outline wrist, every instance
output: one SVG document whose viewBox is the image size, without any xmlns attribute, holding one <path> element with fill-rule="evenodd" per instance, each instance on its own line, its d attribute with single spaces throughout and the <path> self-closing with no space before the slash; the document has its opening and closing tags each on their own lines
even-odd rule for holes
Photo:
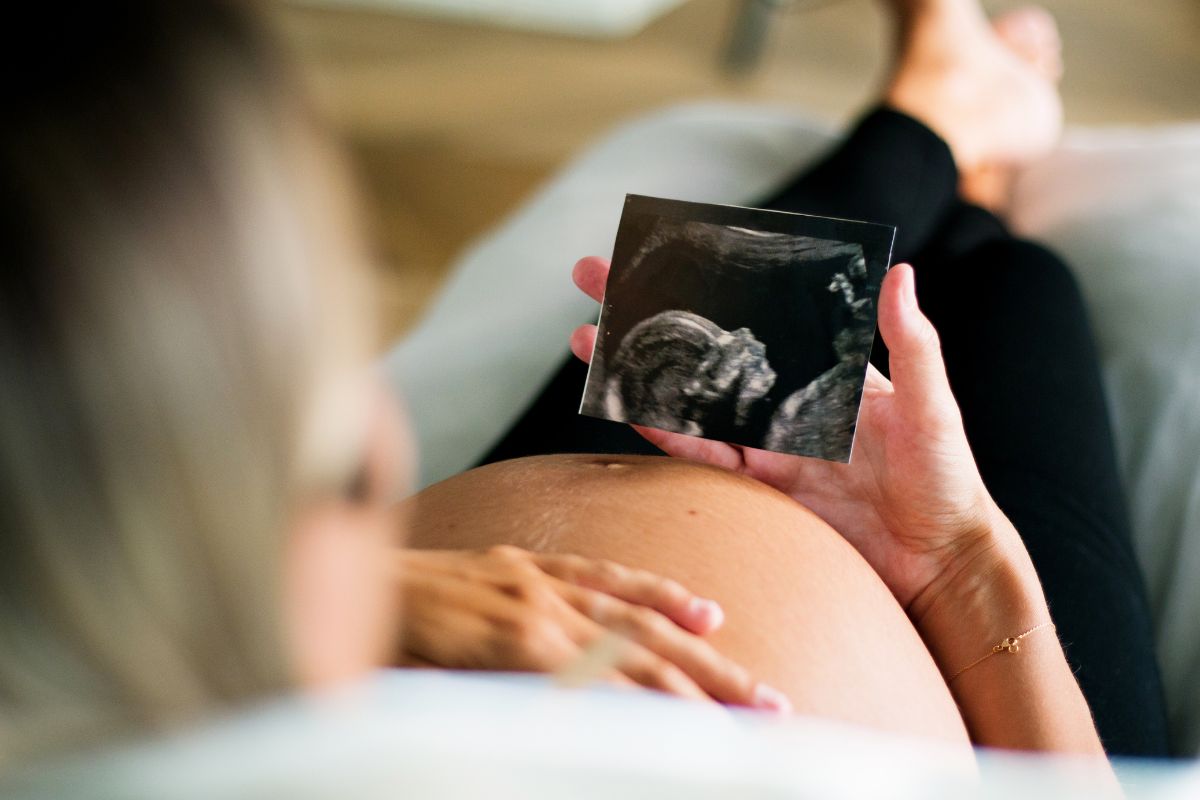
<svg viewBox="0 0 1200 800">
<path fill-rule="evenodd" d="M 948 677 L 979 654 L 981 649 L 1048 621 L 1049 613 L 1039 579 L 1018 533 L 1001 511 L 991 503 L 982 526 L 935 580 L 913 600 L 908 609 L 910 617 L 944 674 Z"/>
</svg>

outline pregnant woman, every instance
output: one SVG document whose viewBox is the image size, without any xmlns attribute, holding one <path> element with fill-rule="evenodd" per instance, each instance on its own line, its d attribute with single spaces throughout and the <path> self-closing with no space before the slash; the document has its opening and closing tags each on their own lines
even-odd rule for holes
<svg viewBox="0 0 1200 800">
<path fill-rule="evenodd" d="M 54 24 L 54 8 L 22 33 L 61 57 L 39 70 L 11 70 L 12 123 L 0 130 L 0 173 L 9 189 L 0 212 L 7 257 L 0 283 L 0 778 L 38 757 L 165 732 L 295 691 L 345 684 L 386 663 L 551 671 L 624 634 L 604 677 L 737 704 L 801 711 L 949 741 L 1089 754 L 1164 752 L 1162 710 L 1141 586 L 1133 564 L 1088 327 L 1068 272 L 1048 252 L 1011 238 L 995 218 L 955 195 L 960 166 L 975 197 L 995 167 L 1040 153 L 1057 134 L 1052 28 L 1035 13 L 1009 19 L 1005 39 L 989 28 L 973 0 L 898 2 L 906 43 L 885 107 L 869 116 L 837 151 L 775 199 L 776 206 L 901 224 L 900 252 L 919 266 L 894 268 L 879 301 L 880 371 L 870 373 L 854 462 L 848 466 L 774 456 L 699 439 L 642 432 L 678 459 L 563 454 L 491 464 L 428 489 L 398 516 L 395 499 L 411 466 L 401 419 L 369 374 L 371 347 L 366 259 L 338 159 L 240 2 L 132 2 L 78 10 L 74 25 Z M 520 452 L 632 450 L 642 439 L 598 441 L 572 416 L 581 383 L 564 376 L 504 446 Z M 583 291 L 599 296 L 608 265 L 588 258 L 575 271 Z M 586 356 L 594 330 L 575 335 L 575 351 Z M 679 582 L 720 601 L 726 612 L 690 593 Z M 397 546 L 405 532 L 422 551 Z"/>
</svg>

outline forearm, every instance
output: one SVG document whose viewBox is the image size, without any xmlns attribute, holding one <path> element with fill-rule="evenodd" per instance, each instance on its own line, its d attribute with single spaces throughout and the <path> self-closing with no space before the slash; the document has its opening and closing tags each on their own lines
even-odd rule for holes
<svg viewBox="0 0 1200 800">
<path fill-rule="evenodd" d="M 909 612 L 947 679 L 975 744 L 1010 749 L 1104 755 L 1087 705 L 1051 626 L 1043 627 L 1016 642 L 1016 648 L 992 650 L 999 643 L 1053 621 L 1032 563 L 1012 524 L 996 509 L 991 515 L 993 528 L 947 572 L 947 579 L 914 602 Z"/>
</svg>

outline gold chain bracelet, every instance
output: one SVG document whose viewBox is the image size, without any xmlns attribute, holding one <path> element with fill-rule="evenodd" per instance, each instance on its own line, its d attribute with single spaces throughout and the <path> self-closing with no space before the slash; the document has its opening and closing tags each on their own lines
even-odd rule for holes
<svg viewBox="0 0 1200 800">
<path fill-rule="evenodd" d="M 1017 654 L 1020 649 L 1020 641 L 1034 633 L 1047 628 L 1055 629 L 1053 622 L 1045 622 L 1030 629 L 1016 636 L 1006 638 L 999 643 L 993 646 L 989 652 L 957 671 L 947 681 L 948 685 L 962 674 L 995 655 L 1002 653 Z"/>
</svg>

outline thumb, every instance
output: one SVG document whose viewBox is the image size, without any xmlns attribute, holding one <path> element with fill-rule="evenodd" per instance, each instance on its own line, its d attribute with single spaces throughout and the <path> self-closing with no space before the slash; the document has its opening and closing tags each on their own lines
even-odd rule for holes
<svg viewBox="0 0 1200 800">
<path fill-rule="evenodd" d="M 938 335 L 933 325 L 918 308 L 915 290 L 915 273 L 910 265 L 902 264 L 894 267 L 886 275 L 881 289 L 879 307 L 879 330 L 889 351 L 889 366 L 896 399 L 904 413 L 927 417 L 940 417 L 957 408 L 947 378 Z"/>
</svg>

